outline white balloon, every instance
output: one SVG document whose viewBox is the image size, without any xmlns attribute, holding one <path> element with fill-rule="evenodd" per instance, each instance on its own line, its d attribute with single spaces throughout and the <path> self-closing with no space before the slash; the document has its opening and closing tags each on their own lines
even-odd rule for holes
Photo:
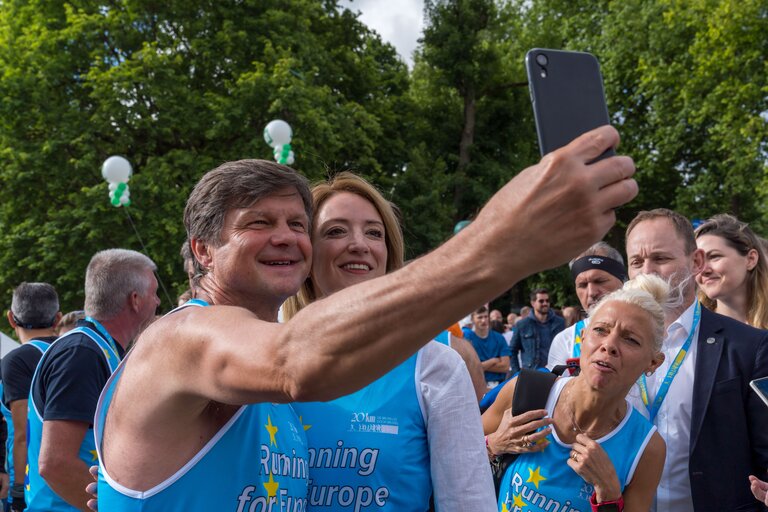
<svg viewBox="0 0 768 512">
<path fill-rule="evenodd" d="M 293 151 L 290 151 L 289 154 L 286 159 L 286 165 L 290 166 L 294 164 L 295 159 Z"/>
<path fill-rule="evenodd" d="M 111 156 L 103 163 L 102 172 L 104 179 L 111 183 L 123 183 L 127 182 L 132 174 L 132 168 L 128 160 L 120 156 Z"/>
<path fill-rule="evenodd" d="M 125 194 L 121 196 L 120 200 L 120 204 L 122 205 L 126 205 L 130 201 L 128 196 Z"/>
<path fill-rule="evenodd" d="M 112 183 L 109 183 L 108 188 L 110 192 L 114 192 L 117 189 L 118 183 L 114 182 L 110 182 Z"/>
<path fill-rule="evenodd" d="M 270 122 L 264 129 L 264 138 L 267 144 L 271 147 L 279 145 L 290 144 L 292 137 L 292 130 L 289 124 L 282 120 L 277 119 Z"/>
</svg>

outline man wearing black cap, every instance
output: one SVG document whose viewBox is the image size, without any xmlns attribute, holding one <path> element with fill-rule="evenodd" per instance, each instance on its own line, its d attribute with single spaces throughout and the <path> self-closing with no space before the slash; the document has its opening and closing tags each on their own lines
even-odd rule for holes
<svg viewBox="0 0 768 512">
<path fill-rule="evenodd" d="M 2 359 L 3 392 L 1 396 L 4 416 L 10 413 L 8 434 L 12 441 L 12 447 L 8 454 L 8 470 L 12 477 L 10 498 L 10 506 L 12 510 L 24 510 L 26 506 L 24 498 L 24 478 L 27 461 L 27 444 L 26 431 L 28 396 L 34 371 L 45 350 L 56 338 L 56 327 L 62 315 L 59 309 L 59 301 L 57 293 L 51 284 L 40 282 L 23 282 L 13 292 L 11 309 L 7 314 L 8 321 L 22 345 L 12 351 Z"/>
<path fill-rule="evenodd" d="M 587 311 L 605 295 L 620 288 L 626 279 L 626 269 L 621 253 L 606 243 L 601 241 L 595 244 L 571 261 L 569 265 L 575 284 L 576 292 L 583 309 Z M 568 359 L 580 357 L 582 333 L 589 323 L 589 317 L 556 334 L 550 347 L 547 366 L 550 370 L 559 365 L 566 365 Z"/>
</svg>

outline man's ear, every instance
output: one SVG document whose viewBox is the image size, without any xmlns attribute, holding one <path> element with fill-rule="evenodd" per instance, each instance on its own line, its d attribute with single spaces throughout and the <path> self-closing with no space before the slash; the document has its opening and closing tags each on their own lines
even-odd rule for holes
<svg viewBox="0 0 768 512">
<path fill-rule="evenodd" d="M 62 314 L 59 310 L 56 315 L 53 323 L 52 328 L 56 328 L 58 325 L 62 317 Z"/>
<path fill-rule="evenodd" d="M 141 298 L 136 291 L 132 291 L 128 298 L 130 307 L 132 312 L 137 313 L 139 312 L 141 304 Z"/>
<path fill-rule="evenodd" d="M 212 254 L 211 247 L 209 244 L 198 239 L 193 238 L 189 241 L 191 250 L 193 256 L 202 267 L 208 269 L 212 266 Z"/>
<path fill-rule="evenodd" d="M 17 326 L 17 325 L 13 317 L 13 315 L 11 311 L 9 309 L 7 312 L 7 318 L 10 325 L 14 330 Z"/>
</svg>

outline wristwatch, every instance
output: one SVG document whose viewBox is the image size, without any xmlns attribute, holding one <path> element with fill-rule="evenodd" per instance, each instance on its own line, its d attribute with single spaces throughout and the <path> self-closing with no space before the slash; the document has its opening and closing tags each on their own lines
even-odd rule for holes
<svg viewBox="0 0 768 512">
<path fill-rule="evenodd" d="M 593 512 L 623 512 L 624 506 L 623 496 L 620 496 L 617 500 L 609 501 L 604 501 L 597 504 L 596 497 L 596 493 L 593 492 L 592 496 L 590 498 L 590 504 Z"/>
</svg>

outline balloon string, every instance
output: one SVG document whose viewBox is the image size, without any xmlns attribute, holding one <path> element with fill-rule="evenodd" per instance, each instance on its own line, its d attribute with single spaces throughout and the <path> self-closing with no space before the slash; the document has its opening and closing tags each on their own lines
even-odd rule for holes
<svg viewBox="0 0 768 512">
<path fill-rule="evenodd" d="M 145 255 L 149 256 L 149 252 L 146 247 L 137 229 L 129 212 L 127 207 L 123 207 L 122 210 L 124 211 L 143 250 Z M 173 310 L 174 304 L 159 274 L 159 271 L 154 272 L 166 298 Z"/>
</svg>

